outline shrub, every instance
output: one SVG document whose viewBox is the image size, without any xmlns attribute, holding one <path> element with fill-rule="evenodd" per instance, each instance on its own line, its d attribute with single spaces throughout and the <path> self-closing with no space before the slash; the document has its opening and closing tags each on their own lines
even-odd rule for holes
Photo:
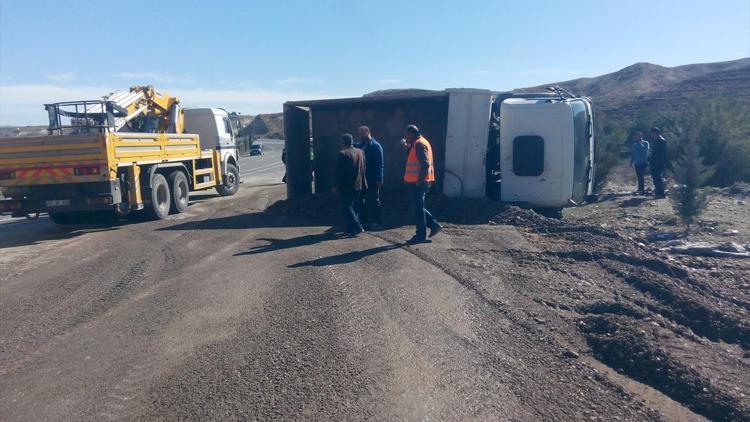
<svg viewBox="0 0 750 422">
<path fill-rule="evenodd" d="M 670 199 L 674 211 L 689 230 L 694 221 L 705 209 L 709 202 L 708 195 L 704 187 L 706 183 L 714 174 L 713 169 L 703 164 L 698 142 L 695 138 L 686 138 L 681 140 L 683 148 L 681 157 L 675 163 L 674 177 L 677 184 L 670 192 Z"/>
</svg>

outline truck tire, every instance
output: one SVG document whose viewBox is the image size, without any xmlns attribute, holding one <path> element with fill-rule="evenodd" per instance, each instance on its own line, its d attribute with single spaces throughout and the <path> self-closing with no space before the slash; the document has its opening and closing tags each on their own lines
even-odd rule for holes
<svg viewBox="0 0 750 422">
<path fill-rule="evenodd" d="M 225 179 L 223 184 L 215 188 L 221 196 L 231 196 L 237 193 L 238 189 L 239 191 L 240 177 L 239 172 L 236 166 L 230 163 L 231 164 L 227 164 L 227 171 L 224 179 Z"/>
<path fill-rule="evenodd" d="M 151 188 L 148 193 L 148 197 L 151 201 L 146 208 L 146 212 L 149 217 L 153 219 L 165 219 L 169 214 L 171 203 L 171 198 L 169 184 L 162 174 L 157 173 L 154 174 Z"/>
<path fill-rule="evenodd" d="M 169 174 L 167 178 L 170 187 L 171 199 L 171 204 L 170 211 L 173 213 L 180 213 L 185 212 L 189 204 L 189 186 L 187 178 L 184 172 L 180 170 L 176 170 Z"/>
</svg>

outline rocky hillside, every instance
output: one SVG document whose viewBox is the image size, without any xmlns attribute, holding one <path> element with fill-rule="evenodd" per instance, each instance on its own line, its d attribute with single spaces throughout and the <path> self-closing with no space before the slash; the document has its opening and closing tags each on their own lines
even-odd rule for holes
<svg viewBox="0 0 750 422">
<path fill-rule="evenodd" d="M 254 117 L 250 123 L 244 126 L 239 132 L 239 137 L 245 137 L 250 135 L 255 136 L 260 136 L 265 138 L 282 139 L 284 135 L 283 120 L 283 113 L 273 113 L 269 114 L 260 114 Z"/>
<path fill-rule="evenodd" d="M 582 78 L 521 89 L 517 92 L 528 92 L 539 91 L 551 85 L 558 85 L 575 93 L 592 97 L 600 115 L 606 115 L 607 119 L 619 121 L 632 118 L 640 109 L 655 110 L 675 110 L 692 101 L 699 101 L 721 97 L 733 97 L 739 102 L 750 103 L 750 57 L 737 60 L 724 62 L 685 65 L 671 68 L 648 63 L 637 63 L 612 73 L 592 78 Z"/>
</svg>

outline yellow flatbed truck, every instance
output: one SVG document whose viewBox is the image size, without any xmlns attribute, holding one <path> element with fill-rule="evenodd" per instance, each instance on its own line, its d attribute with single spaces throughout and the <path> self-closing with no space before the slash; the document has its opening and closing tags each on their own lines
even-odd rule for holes
<svg viewBox="0 0 750 422">
<path fill-rule="evenodd" d="M 199 134 L 113 131 L 108 126 L 97 124 L 105 117 L 86 110 L 83 118 L 80 113 L 72 113 L 77 125 L 67 126 L 51 123 L 50 132 L 57 131 L 62 134 L 38 137 L 0 139 L 0 186 L 6 199 L 0 200 L 0 213 L 21 216 L 47 212 L 55 223 L 64 224 L 80 220 L 80 214 L 92 211 L 106 211 L 125 216 L 132 211 L 143 210 L 152 218 L 161 219 L 172 213 L 184 212 L 189 202 L 189 192 L 214 188 L 222 195 L 233 195 L 239 187 L 239 167 L 233 150 L 227 144 L 222 148 L 222 135 L 228 136 L 228 144 L 233 145 L 230 126 L 224 120 L 226 113 L 219 109 L 193 109 L 180 111 L 180 124 L 189 123 L 212 143 L 211 148 L 202 148 Z M 137 125 L 119 128 L 142 129 L 149 120 L 143 120 Z"/>
</svg>

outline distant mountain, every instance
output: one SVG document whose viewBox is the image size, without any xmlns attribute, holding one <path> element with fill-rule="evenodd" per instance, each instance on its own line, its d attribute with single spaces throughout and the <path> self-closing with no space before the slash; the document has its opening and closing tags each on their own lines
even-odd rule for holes
<svg viewBox="0 0 750 422">
<path fill-rule="evenodd" d="M 724 62 L 685 65 L 671 68 L 648 63 L 637 63 L 612 73 L 592 78 L 583 78 L 515 90 L 518 92 L 529 92 L 540 91 L 549 86 L 558 85 L 576 94 L 592 97 L 598 114 L 603 115 L 608 119 L 620 121 L 633 118 L 640 109 L 672 111 L 679 109 L 689 102 L 725 97 L 735 98 L 740 103 L 750 104 L 750 57 L 737 60 Z"/>
</svg>

